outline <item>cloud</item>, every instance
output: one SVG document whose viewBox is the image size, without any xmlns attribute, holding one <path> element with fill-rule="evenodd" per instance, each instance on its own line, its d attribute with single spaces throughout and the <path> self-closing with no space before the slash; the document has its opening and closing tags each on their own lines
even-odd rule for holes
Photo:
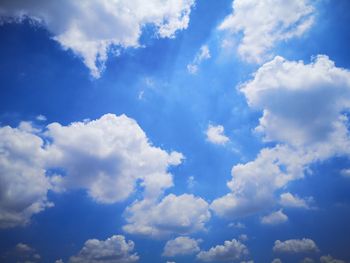
<svg viewBox="0 0 350 263">
<path fill-rule="evenodd" d="M 42 261 L 41 260 L 41 256 L 35 251 L 37 250 L 33 248 L 27 244 L 20 242 L 12 249 L 5 253 L 1 256 L 2 261 L 7 262 L 28 263 L 34 263 Z"/>
<path fill-rule="evenodd" d="M 303 164 L 305 159 L 295 154 L 289 147 L 283 146 L 277 146 L 274 148 L 268 148 L 262 149 L 256 159 L 245 164 L 238 164 L 233 167 L 231 172 L 233 179 L 226 184 L 231 189 L 231 193 L 216 199 L 211 203 L 211 208 L 220 216 L 235 218 L 249 215 L 268 208 L 274 204 L 274 191 L 284 186 L 289 181 L 293 179 L 302 177 L 304 168 Z M 287 169 L 282 169 L 287 166 Z"/>
<path fill-rule="evenodd" d="M 315 261 L 311 258 L 307 257 L 303 259 L 300 263 L 314 263 Z"/>
<path fill-rule="evenodd" d="M 139 256 L 136 253 L 132 254 L 134 249 L 134 242 L 130 240 L 126 241 L 125 237 L 121 235 L 115 235 L 105 240 L 90 239 L 86 241 L 83 247 L 77 255 L 73 256 L 69 259 L 69 263 L 129 263 L 136 262 L 139 260 Z"/>
<path fill-rule="evenodd" d="M 244 229 L 246 227 L 243 223 L 239 222 L 235 223 L 236 222 L 232 222 L 228 224 L 228 228 L 229 227 L 240 229 Z"/>
<path fill-rule="evenodd" d="M 340 173 L 341 173 L 341 175 L 347 178 L 350 178 L 350 169 L 342 169 Z"/>
<path fill-rule="evenodd" d="M 52 163 L 57 167 L 63 167 L 67 174 L 63 179 L 62 185 L 67 188 L 85 188 L 93 199 L 102 203 L 113 203 L 124 200 L 134 192 L 137 180 L 141 180 L 141 185 L 144 189 L 145 198 L 157 198 L 163 190 L 173 186 L 172 175 L 167 172 L 168 166 L 180 164 L 183 157 L 179 152 L 168 153 L 156 147 L 152 146 L 147 137 L 136 121 L 124 115 L 118 116 L 111 114 L 107 114 L 94 121 L 72 123 L 68 126 L 63 126 L 57 123 L 48 124 L 46 135 L 54 140 L 48 149 L 53 157 Z"/>
<path fill-rule="evenodd" d="M 173 194 L 169 194 L 159 202 L 155 202 L 152 200 L 143 200 L 134 202 L 131 206 L 127 207 L 125 214 L 127 223 L 123 228 L 124 231 L 131 234 L 147 235 L 148 236 L 157 238 L 167 236 L 171 234 L 177 234 L 184 235 L 205 230 L 205 224 L 210 218 L 209 206 L 207 202 L 201 198 L 188 194 L 177 196 Z"/>
<path fill-rule="evenodd" d="M 347 120 L 344 111 L 350 107 L 350 71 L 335 66 L 334 62 L 324 55 L 319 55 L 309 64 L 305 64 L 301 61 L 288 61 L 281 57 L 276 57 L 271 61 L 263 65 L 254 75 L 254 79 L 243 84 L 240 89 L 246 97 L 250 107 L 264 111 L 257 130 L 265 135 L 265 140 L 283 142 L 295 146 L 309 147 L 319 151 L 318 155 L 328 155 L 334 152 L 348 152 L 345 147 L 349 145 L 348 133 L 345 125 Z M 313 107 L 309 106 L 311 101 Z"/>
<path fill-rule="evenodd" d="M 232 36 L 237 36 L 242 35 L 238 45 L 238 54 L 245 60 L 249 62 L 260 63 L 268 57 L 268 52 L 279 42 L 303 35 L 312 25 L 314 20 L 314 7 L 310 5 L 308 0 L 300 0 L 296 1 L 292 0 L 252 0 L 248 1 L 244 0 L 236 0 L 232 2 L 233 13 L 226 17 L 219 27 L 219 29 L 228 33 L 224 41 L 226 44 Z"/>
<path fill-rule="evenodd" d="M 213 126 L 215 125 L 209 125 L 206 132 L 207 138 L 208 141 L 212 143 L 217 144 L 223 145 L 227 143 L 229 140 L 229 139 L 224 133 L 224 127 L 221 125 Z"/>
<path fill-rule="evenodd" d="M 41 121 L 46 121 L 47 119 L 45 116 L 40 114 L 41 115 L 36 116 L 36 120 Z"/>
<path fill-rule="evenodd" d="M 0 228 L 5 228 L 28 224 L 31 216 L 53 205 L 52 203 L 48 202 L 46 195 L 50 187 L 49 179 L 45 175 L 44 164 L 46 156 L 46 152 L 43 148 L 44 142 L 41 138 L 37 136 L 19 128 L 13 128 L 6 126 L 0 128 L 0 213 Z"/>
<path fill-rule="evenodd" d="M 163 255 L 164 256 L 168 257 L 172 257 L 180 255 L 190 255 L 196 253 L 200 251 L 199 244 L 200 240 L 196 240 L 188 237 L 182 236 L 184 237 L 178 237 L 172 240 L 167 241 L 167 242 L 164 248 Z"/>
<path fill-rule="evenodd" d="M 172 175 L 167 172 L 168 166 L 180 164 L 183 157 L 180 153 L 176 152 L 169 153 L 152 145 L 143 131 L 134 120 L 124 115 L 118 116 L 108 113 L 97 120 L 73 123 L 67 126 L 56 123 L 49 124 L 44 132 L 32 128 L 29 122 L 25 127 L 21 124 L 18 128 L 0 127 L 0 228 L 7 228 L 28 223 L 32 215 L 54 205 L 47 200 L 47 194 L 48 190 L 61 191 L 75 189 L 86 189 L 89 195 L 96 201 L 102 203 L 113 203 L 124 200 L 134 192 L 138 182 L 143 191 L 143 197 L 150 200 L 155 199 L 166 189 L 173 185 Z"/>
<path fill-rule="evenodd" d="M 245 257 L 249 254 L 249 252 L 246 246 L 239 241 L 232 239 L 232 241 L 226 241 L 225 240 L 224 245 L 218 245 L 214 247 L 210 248 L 210 250 L 208 251 L 202 251 L 197 255 L 197 259 L 201 261 L 207 262 L 226 261 L 236 261 L 241 259 Z"/>
<path fill-rule="evenodd" d="M 345 261 L 337 259 L 334 259 L 332 256 L 328 255 L 326 256 L 321 256 L 320 258 L 320 262 L 323 263 L 345 263 Z"/>
<path fill-rule="evenodd" d="M 273 260 L 271 263 L 282 263 L 282 261 L 278 258 L 274 259 Z"/>
<path fill-rule="evenodd" d="M 317 246 L 313 240 L 305 238 L 301 239 L 292 239 L 284 241 L 276 240 L 273 249 L 274 252 L 281 253 L 290 253 L 294 254 L 299 253 L 309 253 L 318 252 L 319 250 Z"/>
<path fill-rule="evenodd" d="M 20 253 L 30 253 L 34 251 L 35 250 L 28 245 L 24 243 L 18 243 L 16 246 L 16 251 L 18 251 Z"/>
<path fill-rule="evenodd" d="M 73 2 L 68 0 L 64 0 L 59 3 L 53 0 L 48 0 L 33 1 L 22 0 L 18 1 L 8 1 L 2 2 L 0 9 L 0 17 L 7 22 L 18 22 L 28 17 L 46 28 L 53 35 L 53 39 L 60 43 L 63 48 L 72 50 L 75 54 L 82 58 L 85 64 L 90 70 L 93 77 L 99 77 L 106 61 L 110 50 L 116 47 L 120 49 L 124 48 L 140 46 L 139 39 L 142 33 L 142 29 L 146 26 L 150 25 L 154 27 L 157 36 L 163 38 L 172 38 L 178 30 L 182 30 L 188 27 L 191 8 L 194 4 L 194 0 L 166 0 L 168 1 L 154 0 L 149 1 L 135 0 L 105 1 L 93 0 L 81 2 Z"/>
<path fill-rule="evenodd" d="M 277 142 L 275 147 L 263 148 L 255 159 L 247 163 L 235 165 L 232 169 L 232 180 L 227 183 L 232 192 L 213 201 L 211 208 L 220 216 L 234 217 L 245 216 L 271 207 L 275 202 L 275 191 L 285 187 L 288 182 L 304 177 L 305 171 L 309 170 L 309 165 L 317 161 L 322 161 L 334 156 L 349 155 L 350 143 L 348 130 L 346 125 L 347 119 L 345 113 L 350 105 L 350 73 L 347 69 L 338 68 L 327 56 L 319 55 L 309 64 L 290 61 L 277 57 L 260 67 L 254 75 L 253 79 L 241 85 L 240 89 L 246 97 L 251 108 L 263 111 L 263 115 L 256 130 L 264 135 L 264 140 Z"/>
<path fill-rule="evenodd" d="M 288 220 L 288 219 L 287 215 L 284 214 L 282 210 L 277 210 L 279 211 L 273 212 L 271 214 L 264 216 L 261 218 L 261 222 L 262 224 L 271 225 L 275 225 L 287 222 Z"/>
<path fill-rule="evenodd" d="M 203 61 L 207 60 L 211 57 L 209 48 L 207 45 L 203 45 L 200 49 L 191 63 L 187 65 L 187 69 L 190 74 L 195 74 L 198 72 L 198 68 Z"/>
<path fill-rule="evenodd" d="M 312 198 L 304 199 L 302 199 L 297 196 L 292 195 L 292 194 L 288 192 L 280 195 L 280 199 L 279 203 L 284 207 L 299 208 L 303 208 L 308 209 L 310 208 L 309 203 L 310 203 L 314 200 Z"/>
<path fill-rule="evenodd" d="M 239 235 L 239 240 L 243 242 L 248 240 L 248 238 L 249 240 L 248 235 L 244 234 L 240 234 L 242 235 Z"/>
</svg>

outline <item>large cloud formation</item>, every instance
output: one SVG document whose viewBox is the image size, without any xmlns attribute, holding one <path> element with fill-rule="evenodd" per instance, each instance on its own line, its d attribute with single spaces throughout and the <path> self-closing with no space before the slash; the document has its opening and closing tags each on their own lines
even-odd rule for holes
<svg viewBox="0 0 350 263">
<path fill-rule="evenodd" d="M 59 2 L 52 0 L 19 0 L 13 1 L 9 0 L 0 2 L 0 17 L 7 22 L 20 21 L 28 17 L 46 27 L 53 35 L 53 39 L 59 42 L 63 48 L 72 50 L 74 53 L 83 58 L 85 65 L 90 69 L 92 76 L 99 77 L 107 59 L 109 49 L 114 46 L 124 48 L 140 46 L 139 39 L 145 26 L 150 25 L 154 27 L 158 37 L 174 37 L 176 31 L 185 29 L 188 27 L 191 8 L 194 4 L 195 0 L 151 0 L 147 1 L 137 0 L 103 0 L 75 1 L 64 0 Z"/>
<path fill-rule="evenodd" d="M 242 164 L 235 165 L 232 169 L 233 180 L 227 183 L 232 192 L 212 202 L 211 208 L 219 215 L 233 217 L 249 215 L 275 204 L 275 191 L 286 186 L 288 182 L 303 177 L 310 164 L 317 161 L 322 161 L 333 156 L 350 155 L 350 141 L 347 126 L 348 119 L 345 113 L 350 109 L 350 71 L 337 67 L 327 56 L 319 55 L 309 64 L 305 64 L 301 61 L 288 61 L 281 57 L 277 57 L 260 67 L 253 79 L 241 85 L 240 89 L 246 97 L 250 107 L 263 111 L 256 131 L 262 133 L 266 141 L 278 142 L 275 147 L 262 149 L 255 160 Z"/>
<path fill-rule="evenodd" d="M 47 193 L 50 189 L 56 191 L 61 191 L 80 188 L 86 189 L 90 197 L 100 203 L 113 203 L 124 200 L 134 192 L 138 181 L 143 190 L 143 197 L 148 200 L 156 200 L 163 191 L 173 185 L 172 175 L 167 172 L 168 166 L 180 164 L 183 157 L 179 152 L 169 153 L 152 145 L 143 131 L 134 120 L 124 115 L 118 116 L 107 114 L 94 121 L 76 122 L 64 127 L 57 123 L 49 124 L 45 132 L 32 128 L 29 123 L 23 123 L 17 128 L 12 128 L 8 126 L 0 128 L 0 180 L 1 184 L 0 209 L 0 227 L 4 228 L 26 224 L 32 215 L 52 205 L 47 199 Z"/>
<path fill-rule="evenodd" d="M 202 240 L 196 240 L 185 236 L 181 236 L 174 239 L 168 241 L 165 245 L 164 250 L 162 255 L 168 257 L 174 257 L 180 255 L 190 255 L 196 253 L 200 251 L 200 249 L 198 243 Z"/>
<path fill-rule="evenodd" d="M 313 240 L 306 238 L 302 238 L 304 239 L 292 239 L 284 241 L 276 240 L 273 249 L 274 252 L 281 253 L 293 253 L 291 254 L 300 253 L 307 253 L 318 252 L 319 250 L 316 244 Z"/>
<path fill-rule="evenodd" d="M 210 218 L 209 205 L 206 201 L 199 197 L 188 194 L 177 196 L 173 194 L 169 194 L 160 201 L 156 202 L 146 199 L 134 202 L 133 204 L 126 209 L 126 217 L 127 223 L 123 228 L 123 230 L 129 233 L 134 234 L 146 235 L 152 237 L 158 238 L 167 236 L 171 234 L 179 234 L 183 235 L 205 230 L 205 225 Z"/>
<path fill-rule="evenodd" d="M 267 53 L 277 43 L 281 41 L 286 40 L 303 35 L 313 24 L 314 16 L 314 7 L 310 5 L 308 0 L 234 0 L 232 4 L 233 13 L 226 17 L 218 29 L 228 32 L 229 38 L 233 35 L 237 35 L 242 32 L 242 38 L 238 45 L 238 54 L 245 60 L 249 62 L 255 62 L 259 63 L 266 59 Z M 226 41 L 230 41 L 228 38 Z"/>
<path fill-rule="evenodd" d="M 91 239 L 87 240 L 82 248 L 77 255 L 73 256 L 69 259 L 69 263 L 131 263 L 139 261 L 139 257 L 136 253 L 132 254 L 134 249 L 134 242 L 130 240 L 126 241 L 124 236 L 120 235 L 115 235 L 111 237 L 104 240 Z"/>
</svg>

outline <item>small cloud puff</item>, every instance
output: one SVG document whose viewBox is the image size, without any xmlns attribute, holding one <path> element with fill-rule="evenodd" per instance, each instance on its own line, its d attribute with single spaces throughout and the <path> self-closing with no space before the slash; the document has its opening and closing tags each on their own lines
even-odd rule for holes
<svg viewBox="0 0 350 263">
<path fill-rule="evenodd" d="M 229 139 L 224 133 L 224 127 L 221 125 L 216 125 L 218 126 L 212 125 L 210 124 L 207 129 L 206 132 L 207 140 L 212 143 L 215 144 L 223 145 L 227 143 L 229 140 Z"/>
</svg>

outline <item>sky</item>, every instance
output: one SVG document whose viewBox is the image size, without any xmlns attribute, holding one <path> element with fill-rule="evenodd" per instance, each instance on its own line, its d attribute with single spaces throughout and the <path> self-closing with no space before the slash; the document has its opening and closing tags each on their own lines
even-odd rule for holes
<svg viewBox="0 0 350 263">
<path fill-rule="evenodd" d="M 105 263 L 157 262 L 168 263 L 194 262 L 287 263 L 350 263 L 350 120 L 350 20 L 348 0 L 226 0 L 214 1 L 192 0 L 91 0 L 85 1 L 17 0 L 0 1 L 0 262 Z"/>
</svg>

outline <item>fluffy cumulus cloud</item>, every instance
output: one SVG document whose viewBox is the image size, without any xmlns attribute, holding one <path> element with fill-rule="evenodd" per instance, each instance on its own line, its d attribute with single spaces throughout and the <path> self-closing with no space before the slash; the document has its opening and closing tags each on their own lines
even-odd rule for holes
<svg viewBox="0 0 350 263">
<path fill-rule="evenodd" d="M 12 128 L 7 126 L 0 128 L 0 228 L 4 228 L 11 227 L 28 223 L 32 215 L 37 213 L 53 205 L 47 199 L 46 195 L 50 185 L 49 179 L 45 175 L 44 163 L 45 163 L 46 152 L 43 148 L 44 142 L 40 137 L 19 128 Z"/>
<path fill-rule="evenodd" d="M 248 255 L 249 253 L 248 248 L 243 244 L 235 239 L 230 240 L 232 241 L 226 241 L 225 240 L 224 245 L 218 245 L 209 249 L 208 251 L 201 251 L 201 252 L 197 254 L 197 259 L 201 261 L 208 262 L 235 262 L 242 259 Z"/>
<path fill-rule="evenodd" d="M 187 69 L 190 74 L 195 74 L 198 72 L 198 68 L 200 65 L 204 60 L 208 60 L 211 57 L 209 48 L 207 45 L 203 45 L 200 49 L 191 63 L 187 65 Z"/>
<path fill-rule="evenodd" d="M 207 129 L 206 132 L 207 140 L 212 143 L 217 144 L 222 144 L 220 145 L 226 144 L 229 140 L 229 139 L 224 133 L 224 127 L 221 125 L 216 125 L 218 126 L 212 125 L 210 124 Z"/>
<path fill-rule="evenodd" d="M 85 189 L 94 200 L 103 203 L 114 203 L 125 199 L 133 193 L 138 181 L 143 190 L 143 197 L 148 200 L 157 199 L 163 190 L 173 185 L 172 175 L 166 171 L 170 165 L 177 165 L 181 162 L 182 154 L 175 152 L 169 153 L 152 145 L 148 140 L 146 135 L 134 120 L 124 115 L 118 116 L 107 114 L 94 121 L 78 122 L 65 126 L 53 122 L 47 126 L 45 132 L 31 128 L 29 124 L 21 125 L 17 128 L 5 127 L 0 127 L 0 185 L 1 189 L 0 200 L 0 227 L 5 228 L 27 223 L 32 215 L 52 205 L 47 199 L 48 190 L 60 191 L 80 188 Z M 51 171 L 62 171 L 62 174 L 56 174 Z"/>
<path fill-rule="evenodd" d="M 115 235 L 105 240 L 90 239 L 86 241 L 83 247 L 77 255 L 73 256 L 69 259 L 69 263 L 130 263 L 139 261 L 139 256 L 135 253 L 133 253 L 134 247 L 134 242 L 130 240 L 126 241 L 125 237 L 121 235 Z"/>
<path fill-rule="evenodd" d="M 63 48 L 72 50 L 76 54 L 82 58 L 94 77 L 99 77 L 104 64 L 107 59 L 109 49 L 114 46 L 121 48 L 134 47 L 140 46 L 139 39 L 142 33 L 143 26 L 151 25 L 155 28 L 156 34 L 160 37 L 173 37 L 178 30 L 182 30 L 188 27 L 191 8 L 194 4 L 194 0 L 153 0 L 149 1 L 135 0 L 119 0 L 107 1 L 93 0 L 78 2 L 66 0 L 58 2 L 53 0 L 45 0 L 33 1 L 20 0 L 18 1 L 2 1 L 0 7 L 0 15 L 2 19 L 9 22 L 20 21 L 27 17 L 31 18 L 47 28 L 52 34 L 54 39 L 60 43 Z"/>
<path fill-rule="evenodd" d="M 235 35 L 242 34 L 241 38 L 238 45 L 238 53 L 243 59 L 252 62 L 261 62 L 268 56 L 267 52 L 279 42 L 303 35 L 309 29 L 313 23 L 314 17 L 314 9 L 308 0 L 243 0 L 235 0 L 232 5 L 233 13 L 226 17 L 218 29 L 223 30 L 229 34 L 226 38 L 230 38 Z M 231 40 L 225 39 L 226 42 Z"/>
<path fill-rule="evenodd" d="M 331 255 L 326 255 L 328 256 L 321 256 L 320 258 L 320 262 L 323 263 L 345 263 L 345 261 L 333 258 Z"/>
<path fill-rule="evenodd" d="M 344 113 L 350 108 L 350 71 L 337 67 L 327 56 L 319 55 L 309 64 L 305 64 L 301 61 L 296 62 L 277 57 L 260 67 L 254 75 L 253 79 L 241 85 L 240 89 L 246 97 L 249 105 L 254 109 L 261 110 L 263 115 L 256 130 L 264 135 L 264 140 L 278 142 L 275 147 L 262 149 L 255 160 L 242 164 L 235 165 L 232 169 L 232 181 L 227 183 L 232 192 L 215 200 L 211 206 L 219 215 L 235 217 L 247 215 L 266 208 L 275 203 L 275 191 L 284 187 L 288 182 L 303 177 L 310 164 L 317 161 L 322 161 L 333 156 L 349 155 L 350 143 L 347 125 L 348 119 Z M 301 201 L 284 195 L 284 203 L 302 205 Z"/>
<path fill-rule="evenodd" d="M 305 64 L 301 61 L 288 61 L 281 57 L 276 57 L 271 61 L 263 65 L 255 74 L 254 79 L 242 85 L 241 90 L 246 97 L 251 107 L 263 111 L 263 115 L 260 120 L 260 124 L 256 129 L 265 135 L 265 140 L 285 142 L 295 146 L 306 146 L 318 151 L 320 155 L 328 155 L 335 151 L 340 152 L 347 152 L 349 144 L 348 133 L 346 126 L 346 116 L 341 114 L 350 107 L 350 74 L 348 70 L 336 67 L 333 61 L 326 56 L 320 54 L 309 64 Z M 312 107 L 309 106 L 312 101 Z"/>
<path fill-rule="evenodd" d="M 136 121 L 124 115 L 118 116 L 107 114 L 94 121 L 73 123 L 68 126 L 63 126 L 57 123 L 48 124 L 46 135 L 53 139 L 53 143 L 48 147 L 52 160 L 53 165 L 64 168 L 67 174 L 60 183 L 63 188 L 86 188 L 90 196 L 100 203 L 114 203 L 125 199 L 134 191 L 137 180 L 142 180 L 141 185 L 144 189 L 144 195 L 148 198 L 156 198 L 165 189 L 173 185 L 172 176 L 167 171 L 168 166 L 181 164 L 182 154 L 175 152 L 169 153 L 151 145 L 145 134 Z"/>
<path fill-rule="evenodd" d="M 270 214 L 262 217 L 261 219 L 261 223 L 267 225 L 275 225 L 283 223 L 288 221 L 288 218 L 286 214 L 284 214 L 282 210 L 277 210 L 279 211 L 273 212 Z"/>
<path fill-rule="evenodd" d="M 184 235 L 205 230 L 205 224 L 210 219 L 209 204 L 201 198 L 188 194 L 177 196 L 173 194 L 169 194 L 160 201 L 156 202 L 146 199 L 134 202 L 132 205 L 127 208 L 125 214 L 127 223 L 123 228 L 124 231 L 133 234 L 147 235 L 148 236 L 157 238 L 166 236 L 172 234 L 179 234 Z"/>
<path fill-rule="evenodd" d="M 302 208 L 306 209 L 310 208 L 310 202 L 311 204 L 313 200 L 314 199 L 310 197 L 306 199 L 299 198 L 299 197 L 288 192 L 280 195 L 280 199 L 279 203 L 284 207 L 298 208 Z"/>
<path fill-rule="evenodd" d="M 199 244 L 200 240 L 197 240 L 184 236 L 180 237 L 178 237 L 172 240 L 167 241 L 164 248 L 163 255 L 164 256 L 168 257 L 172 257 L 182 255 L 190 255 L 196 253 L 200 251 Z"/>
<path fill-rule="evenodd" d="M 309 253 L 318 252 L 319 250 L 316 244 L 313 240 L 306 238 L 302 238 L 304 239 L 292 239 L 284 241 L 276 240 L 273 249 L 274 252 L 279 253 L 290 253 L 294 254 L 299 253 Z"/>
<path fill-rule="evenodd" d="M 303 165 L 304 159 L 299 156 L 295 156 L 288 146 L 278 146 L 276 147 L 263 149 L 259 154 L 256 159 L 245 164 L 237 164 L 232 169 L 232 175 L 233 179 L 226 184 L 231 189 L 231 193 L 217 199 L 212 202 L 211 207 L 219 216 L 224 216 L 234 218 L 249 215 L 269 207 L 274 203 L 274 191 L 284 186 L 289 181 L 294 178 L 300 178 L 303 174 Z M 285 171 L 284 167 L 288 163 L 288 167 Z"/>
</svg>

